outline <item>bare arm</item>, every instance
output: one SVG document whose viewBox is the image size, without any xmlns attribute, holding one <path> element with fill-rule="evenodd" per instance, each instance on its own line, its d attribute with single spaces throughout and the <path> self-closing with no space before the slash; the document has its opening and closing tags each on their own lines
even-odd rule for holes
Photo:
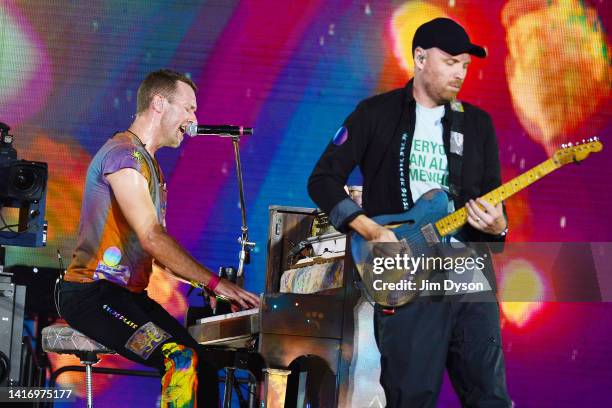
<svg viewBox="0 0 612 408">
<path fill-rule="evenodd" d="M 144 250 L 162 264 L 184 279 L 203 283 L 207 285 L 214 273 L 199 263 L 172 237 L 166 233 L 158 221 L 155 207 L 150 197 L 146 180 L 138 171 L 130 168 L 125 168 L 106 176 L 110 184 L 116 199 L 123 214 L 130 226 L 135 232 Z M 245 308 L 258 305 L 258 297 L 246 291 L 226 280 L 222 279 L 215 290 L 217 294 L 225 295 Z"/>
</svg>

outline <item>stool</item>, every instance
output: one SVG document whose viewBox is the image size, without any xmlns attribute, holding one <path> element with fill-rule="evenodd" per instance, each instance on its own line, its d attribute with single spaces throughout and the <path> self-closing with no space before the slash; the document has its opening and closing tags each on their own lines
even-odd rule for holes
<svg viewBox="0 0 612 408">
<path fill-rule="evenodd" d="M 78 356 L 81 364 L 85 365 L 86 371 L 86 386 L 87 408 L 93 408 L 92 383 L 92 366 L 99 362 L 98 354 L 114 354 L 114 351 L 93 340 L 76 330 L 65 324 L 55 324 L 42 329 L 42 349 L 46 352 L 51 352 L 61 354 L 72 354 Z"/>
</svg>

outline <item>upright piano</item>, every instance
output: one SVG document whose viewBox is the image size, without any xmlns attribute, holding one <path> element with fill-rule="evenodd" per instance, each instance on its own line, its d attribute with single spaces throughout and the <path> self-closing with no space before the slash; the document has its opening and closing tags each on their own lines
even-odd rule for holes
<svg viewBox="0 0 612 408">
<path fill-rule="evenodd" d="M 349 371 L 353 353 L 354 325 L 354 309 L 359 300 L 359 292 L 353 284 L 353 265 L 348 248 L 349 238 L 333 229 L 324 214 L 310 208 L 271 206 L 269 210 L 269 228 L 267 252 L 266 286 L 259 309 L 201 319 L 188 330 L 200 344 L 258 352 L 267 369 L 280 369 L 289 374 L 287 385 L 285 407 L 348 407 Z"/>
</svg>

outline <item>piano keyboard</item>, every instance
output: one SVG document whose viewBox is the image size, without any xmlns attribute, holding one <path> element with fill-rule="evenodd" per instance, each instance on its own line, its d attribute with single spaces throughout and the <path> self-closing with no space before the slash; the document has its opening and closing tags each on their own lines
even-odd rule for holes
<svg viewBox="0 0 612 408">
<path fill-rule="evenodd" d="M 188 328 L 191 335 L 202 345 L 210 345 L 221 346 L 231 348 L 248 348 L 251 344 L 254 337 L 259 331 L 259 309 L 256 308 L 243 311 L 208 317 L 197 320 L 196 324 Z"/>
</svg>

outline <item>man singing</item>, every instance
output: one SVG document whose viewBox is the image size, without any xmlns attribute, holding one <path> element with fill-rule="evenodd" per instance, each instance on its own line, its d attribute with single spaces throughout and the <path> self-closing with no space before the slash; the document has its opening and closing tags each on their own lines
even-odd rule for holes
<svg viewBox="0 0 612 408">
<path fill-rule="evenodd" d="M 94 157 L 88 169 L 76 249 L 60 287 L 60 312 L 72 327 L 129 359 L 159 369 L 162 374 L 162 407 L 191 407 L 218 406 L 217 370 L 210 363 L 198 357 L 197 344 L 184 327 L 146 294 L 154 260 L 185 280 L 203 283 L 210 291 L 226 297 L 243 308 L 258 306 L 258 297 L 215 274 L 199 263 L 167 233 L 165 228 L 166 188 L 162 172 L 154 156 L 157 150 L 165 146 L 179 147 L 188 124 L 196 121 L 196 86 L 188 77 L 170 70 L 160 70 L 149 74 L 140 85 L 137 94 L 137 115 L 130 127 L 109 139 Z"/>
<path fill-rule="evenodd" d="M 464 29 L 451 19 L 437 18 L 420 26 L 414 36 L 412 46 L 415 69 L 414 77 L 405 87 L 363 100 L 346 120 L 324 152 L 310 176 L 308 190 L 313 201 L 328 214 L 335 227 L 342 232 L 353 230 L 371 242 L 397 242 L 396 234 L 369 218 L 375 215 L 400 213 L 409 210 L 424 193 L 435 188 L 449 190 L 456 208 L 467 206 L 468 224 L 461 232 L 468 242 L 503 242 L 507 231 L 507 222 L 501 205 L 494 206 L 478 198 L 501 184 L 497 141 L 490 116 L 475 106 L 457 101 L 456 97 L 465 78 L 472 56 L 486 57 L 483 47 L 472 44 Z M 377 304 L 374 317 L 376 339 L 381 355 L 381 381 L 389 407 L 419 408 L 436 406 L 445 368 L 464 407 L 510 407 L 501 342 L 498 304 L 494 302 L 434 302 L 425 298 L 396 308 L 383 308 Z M 349 198 L 343 188 L 348 176 L 357 165 L 363 175 L 363 209 Z M 491 287 L 495 287 L 494 276 L 488 275 Z"/>
</svg>

